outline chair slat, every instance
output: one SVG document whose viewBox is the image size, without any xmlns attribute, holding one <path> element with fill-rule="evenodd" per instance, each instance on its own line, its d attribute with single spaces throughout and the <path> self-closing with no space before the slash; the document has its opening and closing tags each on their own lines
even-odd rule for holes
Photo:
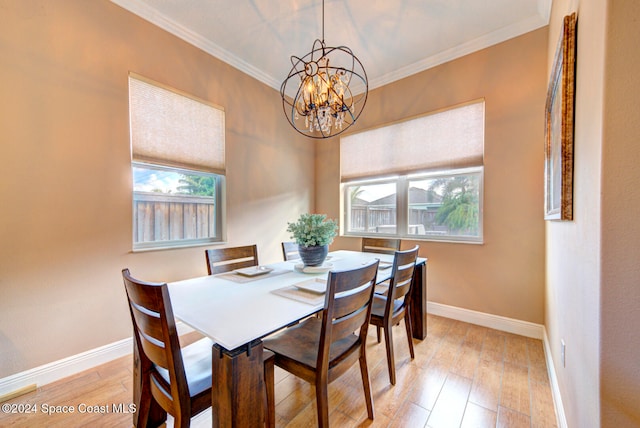
<svg viewBox="0 0 640 428">
<path fill-rule="evenodd" d="M 283 257 L 285 261 L 294 260 L 300 259 L 298 243 L 294 242 L 282 242 Z"/>
<path fill-rule="evenodd" d="M 157 310 L 151 308 L 160 308 L 161 306 L 162 293 L 160 288 L 152 286 L 146 286 L 142 285 L 140 286 L 134 286 L 128 287 L 127 291 L 129 300 L 138 306 L 150 312 L 159 313 Z"/>
<path fill-rule="evenodd" d="M 359 309 L 364 306 L 366 306 L 370 298 L 369 293 L 369 287 L 360 292 L 347 296 L 335 299 L 333 310 L 333 317 L 336 318 L 340 317 L 345 316 Z"/>
<path fill-rule="evenodd" d="M 396 300 L 399 298 L 402 298 L 408 295 L 410 291 L 410 288 L 412 283 L 409 281 L 400 286 L 395 287 L 395 296 L 401 296 L 394 299 Z M 403 304 L 404 307 L 409 300 L 405 298 Z"/>
<path fill-rule="evenodd" d="M 171 395 L 171 387 L 164 380 L 164 379 L 155 373 L 152 373 L 151 378 L 151 387 L 152 393 L 154 397 L 158 402 L 158 404 L 170 414 L 175 415 L 180 409 L 176 407 L 176 403 Z"/>
<path fill-rule="evenodd" d="M 205 254 L 209 276 L 212 275 L 232 271 L 237 269 L 255 266 L 259 265 L 257 249 L 257 245 L 249 245 L 249 246 L 209 249 L 205 250 Z"/>
<path fill-rule="evenodd" d="M 169 366 L 167 359 L 167 349 L 164 345 L 164 343 L 160 342 L 162 344 L 155 343 L 146 336 L 141 333 L 139 337 L 143 349 L 146 356 L 157 366 L 164 368 L 168 370 Z"/>
<path fill-rule="evenodd" d="M 165 338 L 163 328 L 163 322 L 159 314 L 152 315 L 149 313 L 142 311 L 140 306 L 136 305 L 132 305 L 131 308 L 139 330 L 145 334 L 160 342 L 164 342 Z"/>
<path fill-rule="evenodd" d="M 393 255 L 395 252 L 400 250 L 401 243 L 401 239 L 385 238 L 363 238 L 362 243 L 361 252 L 371 252 L 385 254 L 389 254 Z"/>
<path fill-rule="evenodd" d="M 332 331 L 332 342 L 335 342 L 353 334 L 357 330 L 362 327 L 363 323 L 368 322 L 367 315 L 367 306 L 365 305 L 357 311 L 338 319 L 333 322 Z"/>
</svg>

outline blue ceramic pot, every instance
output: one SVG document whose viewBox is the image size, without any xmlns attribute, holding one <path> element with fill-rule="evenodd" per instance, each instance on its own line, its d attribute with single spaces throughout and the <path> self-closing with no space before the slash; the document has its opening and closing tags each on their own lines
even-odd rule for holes
<svg viewBox="0 0 640 428">
<path fill-rule="evenodd" d="M 303 246 L 299 246 L 298 250 L 302 261 L 305 266 L 321 266 L 326 258 L 328 253 L 328 244 L 323 246 L 313 246 L 307 247 Z"/>
</svg>

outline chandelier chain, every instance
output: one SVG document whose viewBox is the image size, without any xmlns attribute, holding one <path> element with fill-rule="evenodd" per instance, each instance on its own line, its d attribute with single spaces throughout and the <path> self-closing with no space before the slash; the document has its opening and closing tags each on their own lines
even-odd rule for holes
<svg viewBox="0 0 640 428">
<path fill-rule="evenodd" d="M 322 41 L 324 44 L 325 38 L 325 0 L 322 0 Z"/>
</svg>

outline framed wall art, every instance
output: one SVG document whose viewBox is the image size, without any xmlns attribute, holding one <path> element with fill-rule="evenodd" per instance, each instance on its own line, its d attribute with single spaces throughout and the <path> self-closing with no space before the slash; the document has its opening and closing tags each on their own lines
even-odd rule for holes
<svg viewBox="0 0 640 428">
<path fill-rule="evenodd" d="M 545 205 L 545 220 L 573 220 L 573 159 L 574 125 L 575 79 L 576 53 L 576 32 L 577 22 L 576 13 L 564 17 L 562 30 L 555 57 L 548 88 L 545 112 Z"/>
</svg>

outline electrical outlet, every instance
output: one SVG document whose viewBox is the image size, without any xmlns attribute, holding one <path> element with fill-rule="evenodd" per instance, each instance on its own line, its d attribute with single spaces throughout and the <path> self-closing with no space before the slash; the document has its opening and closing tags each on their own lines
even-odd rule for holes
<svg viewBox="0 0 640 428">
<path fill-rule="evenodd" d="M 561 358 L 562 366 L 565 367 L 566 367 L 566 346 L 564 341 L 562 338 L 561 343 Z"/>
</svg>

